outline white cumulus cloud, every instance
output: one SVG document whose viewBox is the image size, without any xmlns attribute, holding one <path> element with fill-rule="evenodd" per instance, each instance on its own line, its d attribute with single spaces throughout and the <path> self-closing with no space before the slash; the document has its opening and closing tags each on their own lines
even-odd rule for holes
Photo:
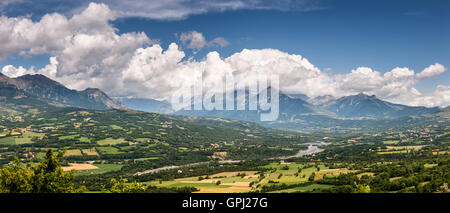
<svg viewBox="0 0 450 213">
<path fill-rule="evenodd" d="M 109 22 L 117 18 L 120 11 L 112 10 L 104 4 L 91 3 L 87 8 L 69 18 L 58 13 L 46 14 L 38 22 L 26 17 L 0 17 L 0 58 L 17 53 L 26 55 L 51 54 L 49 64 L 36 71 L 34 67 L 26 68 L 9 65 L 2 68 L 2 73 L 12 77 L 28 74 L 38 73 L 43 74 L 71 88 L 80 90 L 90 87 L 100 88 L 111 96 L 151 98 L 170 101 L 171 95 L 194 83 L 197 76 L 203 76 L 205 90 L 213 88 L 218 80 L 230 75 L 243 77 L 235 81 L 252 79 L 257 74 L 279 74 L 281 91 L 290 94 L 303 94 L 313 97 L 330 94 L 338 97 L 363 92 L 397 103 L 415 105 L 438 106 L 446 106 L 450 104 L 450 87 L 446 85 L 439 85 L 434 92 L 423 93 L 414 87 L 417 82 L 440 75 L 446 71 L 445 67 L 437 62 L 417 73 L 408 67 L 397 67 L 385 73 L 366 67 L 359 67 L 346 74 L 334 75 L 330 72 L 323 72 L 301 55 L 291 54 L 274 49 L 245 49 L 223 59 L 218 52 L 209 52 L 204 59 L 196 60 L 185 57 L 186 55 L 177 44 L 173 43 L 165 50 L 159 45 L 152 42 L 145 33 L 135 32 L 120 34 Z M 179 38 L 187 48 L 199 49 L 213 45 L 225 46 L 228 42 L 220 37 L 208 41 L 200 32 L 193 31 L 181 34 Z"/>
<path fill-rule="evenodd" d="M 180 34 L 179 38 L 182 43 L 188 48 L 197 50 L 197 51 L 205 47 L 215 46 L 219 46 L 223 47 L 229 45 L 229 42 L 222 37 L 218 37 L 210 41 L 207 41 L 205 37 L 204 37 L 202 33 L 195 31 L 192 31 L 188 32 L 184 32 Z"/>
<path fill-rule="evenodd" d="M 34 68 L 32 67 L 29 69 L 27 69 L 21 66 L 17 67 L 17 68 L 11 65 L 7 65 L 2 68 L 1 72 L 5 75 L 13 78 L 28 74 L 35 74 Z"/>
<path fill-rule="evenodd" d="M 354 94 L 359 92 L 363 92 L 376 95 L 381 98 L 397 103 L 411 105 L 444 106 L 449 105 L 449 101 L 444 97 L 438 97 L 439 94 L 445 94 L 446 90 L 442 86 L 438 86 L 435 91 L 429 94 L 422 94 L 420 91 L 413 87 L 417 82 L 442 74 L 446 69 L 443 65 L 436 63 L 427 67 L 420 72 L 416 73 L 408 68 L 404 67 L 402 68 L 398 67 L 382 74 L 367 67 L 360 67 L 347 74 L 333 76 L 337 84 L 336 91 L 338 92 L 334 95 L 341 96 Z M 424 100 L 431 100 L 431 99 L 435 100 L 424 103 Z"/>
<path fill-rule="evenodd" d="M 434 63 L 436 64 L 431 65 L 423 70 L 423 71 L 417 74 L 416 77 L 419 79 L 425 79 L 433 77 L 442 74 L 444 71 L 445 73 L 446 68 L 442 65 L 438 63 Z"/>
</svg>

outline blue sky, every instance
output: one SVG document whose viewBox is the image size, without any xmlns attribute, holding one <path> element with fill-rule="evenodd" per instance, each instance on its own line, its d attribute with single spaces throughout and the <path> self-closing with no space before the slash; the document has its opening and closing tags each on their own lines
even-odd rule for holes
<svg viewBox="0 0 450 213">
<path fill-rule="evenodd" d="M 367 66 L 384 73 L 398 66 L 405 66 L 418 71 L 423 69 L 432 63 L 438 62 L 447 67 L 450 65 L 450 1 L 364 1 L 328 1 L 324 9 L 305 12 L 299 11 L 284 11 L 248 10 L 198 15 L 190 17 L 184 20 L 172 21 L 149 20 L 140 18 L 122 19 L 113 23 L 123 32 L 144 30 L 151 37 L 160 39 L 165 47 L 176 39 L 174 34 L 191 30 L 195 30 L 203 33 L 207 39 L 221 36 L 230 41 L 230 45 L 223 48 L 207 48 L 199 53 L 206 53 L 211 50 L 218 51 L 222 57 L 226 57 L 245 48 L 251 49 L 274 48 L 293 54 L 300 54 L 322 69 L 331 68 L 333 73 L 346 73 L 360 66 Z M 445 83 L 450 81 L 450 75 L 447 71 L 444 77 L 431 79 L 420 86 L 425 89 L 436 83 Z"/>
<path fill-rule="evenodd" d="M 224 58 L 244 49 L 256 49 L 271 48 L 292 54 L 300 54 L 321 70 L 329 70 L 330 75 L 347 73 L 359 67 L 369 67 L 382 73 L 390 71 L 396 67 L 406 67 L 419 72 L 431 64 L 438 62 L 446 67 L 450 67 L 450 1 L 444 0 L 419 1 L 409 0 L 379 0 L 375 1 L 349 0 L 302 0 L 298 1 L 281 1 L 289 4 L 279 5 L 267 0 L 257 4 L 246 3 L 222 9 L 218 6 L 211 6 L 201 1 L 192 1 L 173 12 L 186 12 L 186 15 L 179 17 L 175 15 L 159 18 L 157 12 L 148 14 L 135 8 L 123 9 L 123 15 L 111 23 L 120 33 L 133 32 L 145 32 L 150 39 L 158 41 L 165 50 L 172 41 L 181 44 L 179 33 L 194 31 L 201 32 L 207 41 L 221 36 L 230 44 L 223 47 L 217 45 L 203 48 L 195 54 L 193 50 L 183 49 L 189 55 L 200 61 L 208 52 L 216 51 Z M 13 2 L 3 7 L 2 14 L 8 16 L 30 15 L 37 22 L 44 13 L 57 12 L 69 16 L 82 10 L 89 1 L 72 2 L 52 0 L 35 1 L 33 6 L 26 0 L 19 0 L 18 4 Z M 28 67 L 33 65 L 40 68 L 48 64 L 49 54 L 35 55 L 27 58 L 13 53 L 5 60 L 0 60 L 0 67 L 9 64 Z M 448 71 L 441 75 L 417 83 L 415 87 L 425 92 L 434 90 L 437 84 L 449 85 L 450 75 Z M 172 9 L 178 5 L 162 5 L 160 10 Z M 113 9 L 116 1 L 105 1 Z M 201 12 L 195 11 L 192 7 L 205 7 Z M 131 0 L 130 4 L 137 1 L 143 0 Z M 133 12 L 140 15 L 134 17 Z M 219 0 L 217 4 L 224 2 Z"/>
</svg>

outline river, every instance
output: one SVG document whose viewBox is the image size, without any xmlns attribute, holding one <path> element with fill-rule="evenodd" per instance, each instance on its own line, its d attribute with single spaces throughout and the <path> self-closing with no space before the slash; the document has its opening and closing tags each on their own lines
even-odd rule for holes
<svg viewBox="0 0 450 213">
<path fill-rule="evenodd" d="M 302 150 L 300 151 L 296 154 L 292 156 L 286 156 L 278 159 L 282 159 L 295 158 L 313 154 L 318 153 L 324 150 L 324 149 L 319 148 L 318 146 L 310 145 L 308 146 L 308 150 Z"/>
<path fill-rule="evenodd" d="M 329 144 L 321 141 L 317 141 L 319 142 L 312 143 L 308 143 L 305 145 L 309 145 L 307 150 L 300 150 L 297 154 L 290 156 L 284 156 L 272 158 L 268 158 L 271 159 L 279 159 L 284 160 L 282 159 L 296 158 L 308 155 L 310 155 L 324 151 L 325 150 L 318 147 L 320 145 L 325 146 Z M 201 162 L 183 165 L 175 166 L 168 166 L 154 169 L 146 170 L 142 172 L 138 172 L 134 174 L 138 176 L 145 174 L 150 174 L 155 173 L 166 170 L 176 169 L 184 167 L 188 167 L 206 164 L 210 162 L 209 161 L 207 162 Z M 224 164 L 228 164 L 237 163 L 241 162 L 241 160 L 227 160 L 223 161 L 219 161 L 219 163 Z"/>
</svg>

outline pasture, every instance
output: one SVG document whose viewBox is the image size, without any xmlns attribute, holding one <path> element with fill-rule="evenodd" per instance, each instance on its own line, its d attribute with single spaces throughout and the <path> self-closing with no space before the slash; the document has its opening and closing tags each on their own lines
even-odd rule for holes
<svg viewBox="0 0 450 213">
<path fill-rule="evenodd" d="M 63 140 L 76 139 L 74 138 L 79 137 L 79 134 L 74 134 L 76 135 L 66 135 L 58 137 L 59 140 Z"/>
<path fill-rule="evenodd" d="M 107 138 L 102 140 L 97 141 L 97 144 L 102 145 L 115 145 L 123 143 L 126 143 L 125 139 L 121 138 L 115 139 L 111 138 Z"/>
<path fill-rule="evenodd" d="M 90 175 L 101 174 L 113 171 L 117 171 L 121 169 L 123 165 L 115 164 L 94 164 L 92 165 L 98 168 L 87 170 L 78 170 L 74 173 L 77 175 Z"/>
<path fill-rule="evenodd" d="M 32 139 L 34 138 L 38 139 L 42 139 L 45 135 L 44 133 L 37 133 L 29 131 L 25 131 L 21 136 L 17 136 L 15 137 L 15 141 L 16 145 L 25 144 L 33 143 Z"/>
<path fill-rule="evenodd" d="M 311 185 L 300 187 L 293 188 L 289 189 L 280 190 L 271 192 L 269 193 L 290 193 L 303 192 L 307 192 L 312 191 L 316 189 L 325 189 L 333 187 L 333 185 L 319 184 L 311 184 Z"/>
<path fill-rule="evenodd" d="M 119 154 L 124 152 L 120 152 L 118 148 L 112 147 L 99 147 L 97 148 L 101 154 Z"/>
<path fill-rule="evenodd" d="M 397 140 L 386 140 L 388 141 L 383 141 L 383 144 L 388 145 L 398 144 L 400 142 Z"/>
<path fill-rule="evenodd" d="M 9 136 L 0 138 L 0 145 L 15 145 L 28 144 L 33 143 L 32 138 L 41 139 L 46 135 L 43 133 L 36 133 L 29 131 L 27 131 L 22 134 L 17 136 Z"/>
</svg>

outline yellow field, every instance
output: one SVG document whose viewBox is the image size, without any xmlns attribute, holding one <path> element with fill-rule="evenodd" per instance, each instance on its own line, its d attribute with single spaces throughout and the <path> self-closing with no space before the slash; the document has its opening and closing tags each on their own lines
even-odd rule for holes
<svg viewBox="0 0 450 213">
<path fill-rule="evenodd" d="M 75 149 L 73 150 L 67 150 L 65 154 L 63 155 L 66 156 L 82 156 L 82 154 L 80 150 L 79 149 Z"/>
<path fill-rule="evenodd" d="M 394 177 L 389 179 L 390 182 L 403 178 L 401 176 L 399 177 Z"/>
<path fill-rule="evenodd" d="M 389 151 L 381 152 L 377 152 L 377 154 L 397 154 L 406 153 L 409 151 L 407 150 L 400 150 L 398 151 Z"/>
<path fill-rule="evenodd" d="M 438 155 L 439 154 L 440 155 L 447 154 L 450 152 L 448 151 L 433 151 L 432 154 L 434 155 Z"/>
<path fill-rule="evenodd" d="M 219 181 L 219 179 L 209 179 L 197 180 L 199 179 L 197 178 L 194 179 L 198 179 L 196 180 L 192 180 L 193 178 L 183 178 L 181 179 L 176 179 L 177 182 L 182 183 L 194 183 L 192 184 L 197 183 L 215 183 Z"/>
<path fill-rule="evenodd" d="M 387 146 L 385 147 L 389 150 L 419 150 L 425 146 L 419 145 L 415 145 L 417 146 Z"/>
<path fill-rule="evenodd" d="M 365 175 L 370 176 L 368 177 L 373 177 L 375 173 L 371 172 L 363 172 L 365 173 L 358 174 L 357 177 L 360 178 Z"/>
<path fill-rule="evenodd" d="M 200 190 L 195 193 L 240 193 L 247 192 L 251 191 L 250 182 L 257 180 L 258 175 L 255 175 L 256 171 L 239 171 L 235 172 L 225 172 L 219 173 L 209 176 L 209 179 L 205 179 L 199 180 L 199 176 L 193 177 L 189 177 L 176 179 L 171 181 L 164 181 L 161 183 L 158 181 L 154 181 L 146 182 L 144 183 L 148 184 L 161 187 L 180 187 L 185 186 L 194 187 Z M 236 175 L 244 173 L 247 175 L 242 178 Z M 205 178 L 207 176 L 201 176 L 201 177 Z M 220 181 L 220 184 L 216 184 Z"/>
<path fill-rule="evenodd" d="M 287 173 L 283 173 L 283 175 L 282 177 L 278 179 L 279 174 L 277 173 L 272 173 L 269 177 L 269 178 L 262 181 L 262 183 L 268 183 L 269 180 L 280 182 L 280 183 L 291 184 L 305 182 L 308 180 L 309 176 L 307 174 L 303 179 L 302 175 L 296 176 L 292 173 L 292 174 Z"/>
<path fill-rule="evenodd" d="M 251 189 L 250 187 L 240 186 L 230 186 L 232 187 L 222 188 L 204 187 L 195 187 L 200 190 L 196 192 L 193 193 L 245 193 L 250 191 Z"/>
<path fill-rule="evenodd" d="M 338 169 L 330 169 L 322 170 L 318 172 L 315 173 L 315 175 L 314 180 L 318 180 L 322 179 L 324 175 L 331 176 L 338 176 L 336 175 L 351 173 L 359 171 L 357 170 L 350 170 L 346 168 L 342 168 Z"/>
<path fill-rule="evenodd" d="M 99 155 L 96 150 L 95 148 L 90 148 L 92 149 L 82 149 L 82 152 L 87 155 L 90 156 L 99 156 Z"/>
<path fill-rule="evenodd" d="M 250 176 L 255 175 L 255 173 L 258 171 L 239 171 L 235 172 L 223 172 L 215 174 L 209 177 L 215 178 L 218 177 L 233 177 L 239 175 L 237 174 L 241 174 L 245 173 L 246 176 Z"/>
<path fill-rule="evenodd" d="M 83 164 L 69 163 L 70 166 L 66 166 L 62 167 L 63 171 L 78 170 L 85 170 L 98 169 L 98 167 L 91 164 Z"/>
<path fill-rule="evenodd" d="M 123 138 L 114 139 L 112 138 L 108 138 L 101 140 L 100 140 L 96 142 L 100 145 L 114 145 L 122 143 L 126 143 L 125 139 Z"/>
</svg>

